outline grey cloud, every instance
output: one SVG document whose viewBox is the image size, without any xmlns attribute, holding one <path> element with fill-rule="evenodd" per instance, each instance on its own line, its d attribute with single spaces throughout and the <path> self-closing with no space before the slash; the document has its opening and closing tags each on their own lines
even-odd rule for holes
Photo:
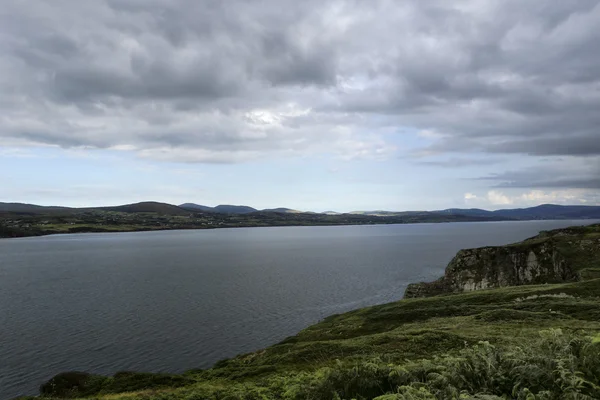
<svg viewBox="0 0 600 400">
<path fill-rule="evenodd" d="M 526 153 L 532 155 L 542 155 L 540 156 L 559 155 L 593 156 L 600 154 L 600 131 L 596 132 L 592 132 L 585 136 L 567 136 L 551 138 L 546 138 L 523 140 L 518 140 L 492 145 L 488 147 L 489 151 L 500 153 Z"/>
<path fill-rule="evenodd" d="M 308 27 L 313 29 L 304 35 L 300 26 L 310 7 L 274 7 L 281 13 L 271 17 L 263 10 L 276 6 L 276 1 L 251 4 L 244 2 L 195 2 L 187 1 L 139 3 L 135 1 L 111 1 L 106 8 L 103 2 L 98 2 L 96 9 L 73 2 L 73 13 L 81 12 L 83 18 L 96 17 L 91 13 L 98 12 L 99 20 L 87 27 L 80 26 L 85 39 L 63 36 L 69 33 L 60 32 L 62 12 L 59 8 L 52 9 L 55 25 L 50 27 L 47 34 L 39 33 L 30 38 L 26 51 L 19 47 L 8 48 L 34 69 L 41 65 L 53 71 L 46 90 L 68 101 L 80 101 L 86 98 L 101 99 L 112 96 L 126 98 L 206 98 L 213 100 L 220 97 L 240 94 L 253 81 L 263 81 L 273 84 L 318 84 L 335 83 L 335 50 L 320 40 L 318 35 L 319 25 Z M 22 18 L 32 26 L 28 14 L 21 12 Z M 56 57 L 57 52 L 68 50 L 68 56 Z"/>
<path fill-rule="evenodd" d="M 385 139 L 390 127 L 433 130 L 443 135 L 417 151 L 424 154 L 479 153 L 447 156 L 464 166 L 486 154 L 521 154 L 525 156 L 600 156 L 600 53 L 595 50 L 600 39 L 600 3 L 596 0 L 535 1 L 405 1 L 307 0 L 197 1 L 185 0 L 101 0 L 94 2 L 64 0 L 31 4 L 9 1 L 0 17 L 0 109 L 0 139 L 68 147 L 130 148 L 144 156 L 205 162 L 236 162 L 272 154 L 312 154 L 326 152 L 346 156 L 392 154 L 395 141 Z M 420 162 L 443 166 L 448 162 L 434 159 Z"/>
<path fill-rule="evenodd" d="M 57 145 L 64 148 L 81 147 L 89 146 L 99 148 L 104 148 L 109 146 L 94 140 L 85 140 L 84 138 L 72 137 L 65 135 L 58 134 L 54 132 L 42 131 L 34 132 L 36 131 L 25 131 L 20 133 L 20 138 L 37 143 L 53 145 Z"/>
<path fill-rule="evenodd" d="M 525 180 L 518 176 L 514 177 L 507 176 L 504 178 L 510 178 L 514 180 L 508 180 L 495 186 L 505 188 L 532 188 L 555 189 L 591 189 L 600 190 L 600 178 L 593 176 L 583 178 L 577 177 L 568 177 L 556 178 L 548 177 L 546 173 L 536 179 Z"/>
<path fill-rule="evenodd" d="M 529 2 L 527 6 L 519 2 L 508 1 L 503 3 L 477 2 L 482 8 L 495 4 L 500 9 L 491 11 L 480 20 L 469 18 L 467 14 L 461 14 L 471 23 L 457 22 L 455 13 L 437 14 L 438 23 L 432 23 L 429 34 L 417 35 L 413 46 L 398 45 L 402 50 L 387 61 L 398 67 L 386 76 L 387 84 L 347 94 L 341 106 L 354 111 L 381 112 L 396 116 L 398 120 L 422 128 L 429 128 L 445 133 L 446 137 L 426 149 L 431 153 L 482 151 L 539 154 L 600 154 L 597 145 L 583 147 L 583 143 L 600 142 L 599 122 L 600 54 L 593 50 L 597 45 L 600 33 L 595 27 L 600 23 L 600 4 L 594 1 L 573 1 L 554 6 L 544 2 Z M 546 142 L 550 148 L 555 136 L 562 136 L 561 141 L 566 142 L 571 138 L 581 144 L 560 147 L 546 153 L 537 146 L 538 141 Z M 418 15 L 426 20 L 432 15 Z"/>
<path fill-rule="evenodd" d="M 521 180 L 507 181 L 501 184 L 496 185 L 497 187 L 506 188 L 531 188 L 558 189 L 591 189 L 600 190 L 600 179 L 595 177 L 581 178 L 560 178 L 562 179 L 544 177 L 543 179 L 538 179 L 530 181 Z"/>
<path fill-rule="evenodd" d="M 504 160 L 495 159 L 491 158 L 471 158 L 457 157 L 453 157 L 448 159 L 421 161 L 416 162 L 420 165 L 436 167 L 450 167 L 454 168 L 459 167 L 467 167 L 471 166 L 492 165 L 500 163 Z"/>
<path fill-rule="evenodd" d="M 480 178 L 481 179 L 496 182 L 495 186 L 505 188 L 528 188 L 551 189 L 585 189 L 600 190 L 600 161 L 584 162 L 569 162 L 573 160 L 560 159 L 556 160 L 546 160 L 540 166 L 524 169 L 504 172 Z"/>
<path fill-rule="evenodd" d="M 593 129 L 589 131 L 585 127 L 570 134 L 563 132 L 561 136 L 557 136 L 556 131 L 560 132 L 560 128 L 552 127 L 545 136 L 542 131 L 536 135 L 530 134 L 531 138 L 527 138 L 527 131 L 522 128 L 514 128 L 515 137 L 507 134 L 503 137 L 499 135 L 492 140 L 484 140 L 480 138 L 458 137 L 447 137 L 440 140 L 436 143 L 427 147 L 427 151 L 432 154 L 437 154 L 447 152 L 463 152 L 467 150 L 473 150 L 481 152 L 504 154 L 524 154 L 534 156 L 569 156 L 596 157 L 600 156 L 600 132 Z M 515 133 L 522 133 L 523 140 Z"/>
</svg>

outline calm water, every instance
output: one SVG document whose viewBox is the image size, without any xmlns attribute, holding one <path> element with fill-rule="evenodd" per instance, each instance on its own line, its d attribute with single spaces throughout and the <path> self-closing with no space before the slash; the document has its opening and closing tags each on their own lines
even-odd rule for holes
<svg viewBox="0 0 600 400">
<path fill-rule="evenodd" d="M 36 238 L 0 240 L 0 399 L 5 400 L 22 394 L 36 394 L 38 385 L 58 372 L 78 370 L 109 374 L 122 370 L 181 372 L 193 368 L 209 366 L 218 360 L 272 344 L 329 315 L 361 307 L 400 299 L 407 283 L 438 278 L 456 251 L 462 248 L 511 243 L 534 235 L 540 230 L 589 223 L 593 221 L 538 221 L 530 222 L 470 223 L 327 227 L 253 228 L 135 233 L 65 235 Z"/>
</svg>

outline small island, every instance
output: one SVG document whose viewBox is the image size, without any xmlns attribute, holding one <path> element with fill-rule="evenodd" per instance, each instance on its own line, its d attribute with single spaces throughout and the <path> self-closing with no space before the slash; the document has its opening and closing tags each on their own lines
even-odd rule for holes
<svg viewBox="0 0 600 400">
<path fill-rule="evenodd" d="M 79 372 L 66 372 L 41 385 L 40 392 L 44 399 L 87 398 L 108 400 L 127 399 L 335 399 L 422 400 L 463 399 L 495 400 L 506 399 L 599 399 L 600 392 L 600 225 L 545 231 L 535 237 L 513 245 L 462 250 L 450 263 L 443 278 L 433 283 L 422 283 L 409 286 L 404 300 L 332 316 L 266 349 L 224 360 L 205 370 L 192 370 L 180 375 L 122 372 L 108 377 Z"/>
</svg>

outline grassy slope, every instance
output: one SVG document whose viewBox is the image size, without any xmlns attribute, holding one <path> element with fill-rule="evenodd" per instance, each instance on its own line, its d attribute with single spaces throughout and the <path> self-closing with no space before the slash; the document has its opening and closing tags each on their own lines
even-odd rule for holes
<svg viewBox="0 0 600 400">
<path fill-rule="evenodd" d="M 547 240 L 554 241 L 555 245 L 570 263 L 574 270 L 578 271 L 583 279 L 591 279 L 600 278 L 600 254 L 597 247 L 589 244 L 600 240 L 600 224 L 592 224 L 592 225 L 559 229 L 543 232 L 539 235 L 522 242 L 514 244 L 513 246 L 526 246 L 533 242 L 539 242 Z"/>
<path fill-rule="evenodd" d="M 405 293 L 406 298 L 422 297 L 461 292 L 467 282 L 480 282 L 486 280 L 489 287 L 530 284 L 553 283 L 600 278 L 600 223 L 585 226 L 580 226 L 544 231 L 537 235 L 523 241 L 502 246 L 489 246 L 473 249 L 461 249 L 447 266 L 444 276 L 433 282 L 422 282 L 409 285 Z M 517 275 L 528 275 L 530 280 L 518 279 Z M 534 256 L 535 264 L 530 267 L 528 258 Z"/>
<path fill-rule="evenodd" d="M 190 399 L 319 398 L 334 398 L 333 391 L 343 398 L 369 398 L 389 392 L 408 391 L 401 385 L 390 381 L 391 371 L 409 371 L 408 383 L 415 386 L 413 381 L 427 381 L 427 377 L 419 378 L 419 372 L 425 365 L 435 369 L 452 362 L 454 356 L 441 359 L 433 364 L 418 360 L 429 359 L 446 354 L 474 351 L 472 346 L 481 341 L 488 341 L 499 349 L 512 349 L 524 343 L 536 344 L 541 330 L 560 328 L 568 340 L 600 334 L 600 279 L 568 284 L 514 287 L 456 295 L 407 300 L 366 308 L 343 314 L 332 316 L 269 348 L 221 362 L 211 369 L 203 371 L 191 371 L 184 375 L 186 381 L 176 383 L 185 387 L 157 387 L 137 392 L 135 380 L 125 384 L 115 384 L 118 379 L 110 378 L 99 385 L 100 392 L 92 398 L 111 399 Z M 396 397 L 401 398 L 448 398 L 446 393 L 437 397 Z M 492 389 L 473 388 L 473 392 L 481 391 L 494 393 Z M 135 391 L 120 394 L 106 393 L 128 389 Z M 490 350 L 475 348 L 479 352 Z M 529 397 L 533 399 L 555 397 Z"/>
</svg>

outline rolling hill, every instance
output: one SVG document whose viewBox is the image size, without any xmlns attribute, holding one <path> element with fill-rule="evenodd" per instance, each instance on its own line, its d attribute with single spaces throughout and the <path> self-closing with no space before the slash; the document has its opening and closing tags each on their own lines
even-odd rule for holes
<svg viewBox="0 0 600 400">
<path fill-rule="evenodd" d="M 179 205 L 179 207 L 184 209 L 196 211 L 209 212 L 215 212 L 213 207 L 206 206 L 193 203 L 184 203 Z"/>
<path fill-rule="evenodd" d="M 249 206 L 239 205 L 220 205 L 213 207 L 198 204 L 194 203 L 184 203 L 178 206 L 180 207 L 189 210 L 207 212 L 225 213 L 232 214 L 244 214 L 256 212 L 265 212 L 288 213 L 302 213 L 302 211 L 292 209 L 283 207 L 259 210 L 255 208 Z"/>
<path fill-rule="evenodd" d="M 266 209 L 260 210 L 263 212 L 268 212 L 287 213 L 303 213 L 303 211 L 296 210 L 288 208 L 282 207 L 278 208 Z"/>
<path fill-rule="evenodd" d="M 545 204 L 533 207 L 510 209 L 503 209 L 494 211 L 490 211 L 479 209 L 449 209 L 438 211 L 438 213 L 473 216 L 484 217 L 498 216 L 510 219 L 521 220 L 548 219 L 595 219 L 600 218 L 600 206 L 568 206 L 548 204 Z"/>
<path fill-rule="evenodd" d="M 258 211 L 258 210 L 252 207 L 241 205 L 219 205 L 215 207 L 214 208 L 215 212 L 223 213 L 236 214 L 245 214 L 254 212 Z"/>
<path fill-rule="evenodd" d="M 165 203 L 155 202 L 142 202 L 127 205 L 108 207 L 100 207 L 86 210 L 96 210 L 120 212 L 131 213 L 154 213 L 164 215 L 188 215 L 189 211 L 177 206 Z"/>
<path fill-rule="evenodd" d="M 220 205 L 213 207 L 206 206 L 193 203 L 183 203 L 179 207 L 189 210 L 206 212 L 210 212 L 230 214 L 243 214 L 250 213 L 258 211 L 258 210 L 252 207 L 241 205 Z"/>
<path fill-rule="evenodd" d="M 228 214 L 247 214 L 259 212 L 266 213 L 310 213 L 283 207 L 260 210 L 246 205 L 232 205 L 224 204 L 213 207 L 192 203 L 184 203 L 178 206 L 159 202 L 148 201 L 138 203 L 115 206 L 78 208 L 55 206 L 45 206 L 21 203 L 6 203 L 0 202 L 0 213 L 5 214 L 38 215 L 66 215 L 97 210 L 131 213 L 154 213 L 162 215 L 188 215 L 192 212 L 198 212 Z M 318 214 L 327 215 L 353 215 L 391 217 L 421 217 L 450 215 L 492 220 L 528 220 L 551 219 L 600 219 L 600 206 L 568 206 L 547 204 L 526 208 L 504 209 L 492 211 L 475 208 L 465 209 L 455 208 L 433 211 L 387 211 L 383 210 L 367 211 L 355 211 L 348 213 L 341 213 L 333 211 L 328 211 Z"/>
<path fill-rule="evenodd" d="M 33 214 L 63 214 L 72 212 L 77 209 L 67 207 L 49 206 L 43 206 L 31 204 L 19 203 L 6 203 L 0 202 L 0 213 Z"/>
</svg>

